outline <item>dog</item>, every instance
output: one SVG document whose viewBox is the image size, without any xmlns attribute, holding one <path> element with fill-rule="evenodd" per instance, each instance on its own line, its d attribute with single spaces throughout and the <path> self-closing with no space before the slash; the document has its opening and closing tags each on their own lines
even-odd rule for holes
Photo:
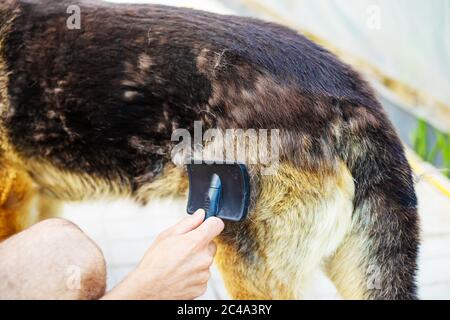
<svg viewBox="0 0 450 320">
<path fill-rule="evenodd" d="M 279 166 L 275 174 L 263 175 L 258 165 L 250 165 L 253 197 L 248 219 L 240 223 L 227 222 L 224 233 L 217 238 L 218 249 L 216 261 L 230 295 L 236 299 L 301 299 L 316 269 L 323 268 L 343 297 L 349 299 L 417 299 L 416 278 L 419 225 L 413 179 L 401 142 L 370 86 L 359 74 L 332 54 L 294 31 L 279 25 L 250 18 L 220 15 L 195 10 L 156 5 L 116 4 L 86 0 L 3 0 L 0 6 L 0 238 L 4 239 L 22 229 L 35 218 L 42 219 L 58 213 L 59 203 L 105 197 L 131 197 L 142 203 L 161 197 L 186 197 L 188 184 L 185 169 L 171 161 L 172 131 L 182 128 L 192 131 L 194 121 L 201 121 L 207 128 L 278 129 L 280 138 Z M 79 28 L 69 28 L 68 20 L 73 4 L 80 12 Z"/>
</svg>

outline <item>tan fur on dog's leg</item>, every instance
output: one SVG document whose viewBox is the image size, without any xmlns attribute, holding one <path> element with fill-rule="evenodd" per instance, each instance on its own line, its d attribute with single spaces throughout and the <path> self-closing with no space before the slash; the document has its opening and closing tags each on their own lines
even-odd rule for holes
<svg viewBox="0 0 450 320">
<path fill-rule="evenodd" d="M 345 299 L 357 300 L 368 299 L 367 292 L 367 280 L 368 270 L 363 270 L 362 262 L 367 254 L 364 253 L 364 242 L 361 237 L 353 233 L 348 235 L 336 252 L 326 263 L 325 271 L 335 285 L 340 295 Z"/>
<path fill-rule="evenodd" d="M 36 193 L 32 182 L 26 173 L 9 166 L 3 164 L 0 171 L 0 241 L 5 239 L 27 227 L 32 223 L 30 213 Z"/>
<path fill-rule="evenodd" d="M 51 218 L 55 218 L 59 216 L 62 211 L 62 201 L 60 201 L 51 196 L 49 196 L 43 193 L 44 192 L 39 192 L 38 199 L 38 207 L 37 205 L 38 213 L 38 219 L 39 221 Z"/>
<path fill-rule="evenodd" d="M 227 224 L 225 231 L 218 239 L 217 264 L 222 273 L 227 288 L 234 299 L 288 299 L 301 298 L 316 270 L 320 268 L 325 258 L 333 254 L 342 242 L 351 227 L 352 204 L 354 192 L 353 180 L 346 166 L 341 164 L 334 170 L 315 172 L 304 172 L 287 163 L 281 165 L 276 175 L 258 177 L 257 195 L 253 209 L 245 221 L 235 224 Z"/>
<path fill-rule="evenodd" d="M 237 247 L 233 244 L 227 243 L 219 239 L 216 242 L 218 246 L 216 261 L 226 287 L 231 297 L 237 300 L 268 300 L 273 297 L 272 292 L 261 290 L 265 287 L 265 283 L 258 283 L 259 281 L 263 281 L 263 277 L 259 275 L 261 271 L 255 268 L 249 269 L 249 265 L 243 257 L 238 252 Z M 294 298 L 292 292 L 290 294 L 287 290 L 284 293 L 284 299 Z M 264 268 L 264 264 L 260 264 L 260 269 Z"/>
</svg>

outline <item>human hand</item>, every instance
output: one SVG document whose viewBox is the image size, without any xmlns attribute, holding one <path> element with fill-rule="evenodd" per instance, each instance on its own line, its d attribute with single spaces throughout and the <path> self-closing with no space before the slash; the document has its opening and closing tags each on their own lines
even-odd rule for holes
<svg viewBox="0 0 450 320">
<path fill-rule="evenodd" d="M 207 283 L 210 277 L 210 270 L 216 251 L 216 246 L 213 239 L 223 231 L 224 224 L 221 219 L 214 217 L 208 218 L 204 223 L 205 212 L 199 209 L 194 215 L 186 217 L 176 225 L 161 233 L 146 253 L 139 265 L 131 274 L 114 289 L 105 295 L 104 299 L 178 299 L 183 300 L 194 299 L 204 294 L 207 288 Z"/>
</svg>

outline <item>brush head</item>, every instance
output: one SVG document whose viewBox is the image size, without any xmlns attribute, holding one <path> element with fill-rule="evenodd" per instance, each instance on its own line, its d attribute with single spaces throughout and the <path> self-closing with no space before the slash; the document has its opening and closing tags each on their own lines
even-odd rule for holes
<svg viewBox="0 0 450 320">
<path fill-rule="evenodd" d="M 189 180 L 189 197 L 187 211 L 190 215 L 199 209 L 203 209 L 208 212 L 211 205 L 211 191 L 215 188 L 220 187 L 220 199 L 213 203 L 218 205 L 214 210 L 216 216 L 222 219 L 232 221 L 241 221 L 247 216 L 250 197 L 250 184 L 248 171 L 245 165 L 237 163 L 209 164 L 204 163 L 200 164 L 188 164 L 187 169 Z"/>
</svg>

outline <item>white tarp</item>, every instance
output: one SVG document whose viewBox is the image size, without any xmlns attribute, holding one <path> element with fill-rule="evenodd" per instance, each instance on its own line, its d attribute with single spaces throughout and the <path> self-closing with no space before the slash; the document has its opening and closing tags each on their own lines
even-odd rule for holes
<svg viewBox="0 0 450 320">
<path fill-rule="evenodd" d="M 450 105 L 450 0 L 315 0 L 243 0 L 238 2 L 251 8 L 268 8 L 291 23 L 324 39 L 334 46 L 361 58 L 380 69 L 384 74 L 408 84 L 412 87 L 423 91 L 429 95 Z"/>
</svg>

